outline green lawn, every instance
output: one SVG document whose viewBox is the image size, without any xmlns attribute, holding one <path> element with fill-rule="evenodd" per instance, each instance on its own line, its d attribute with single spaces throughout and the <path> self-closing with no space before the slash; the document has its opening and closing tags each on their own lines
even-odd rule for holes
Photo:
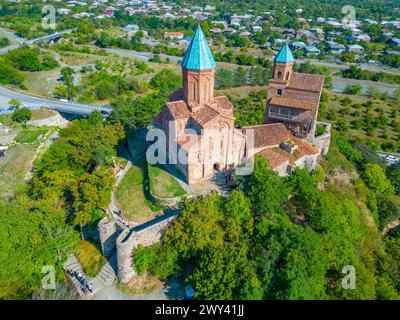
<svg viewBox="0 0 400 320">
<path fill-rule="evenodd" d="M 116 199 L 122 211 L 123 216 L 129 220 L 141 223 L 150 220 L 160 214 L 161 212 L 160 208 L 152 203 L 148 196 L 148 182 L 146 168 L 146 163 L 144 158 L 142 158 L 134 164 L 126 174 L 120 184 L 116 193 Z"/>
<path fill-rule="evenodd" d="M 162 198 L 169 198 L 181 196 L 187 193 L 179 184 L 173 176 L 166 171 L 159 167 L 155 166 L 149 165 L 149 175 L 151 187 L 153 192 L 155 196 Z"/>
<path fill-rule="evenodd" d="M 28 168 L 29 164 L 35 153 L 37 145 L 23 145 L 19 144 L 14 146 L 7 150 L 5 157 L 0 158 L 0 201 L 7 199 L 13 196 L 21 190 L 25 185 L 24 179 L 26 171 Z"/>
<path fill-rule="evenodd" d="M 45 133 L 49 130 L 41 128 L 30 128 L 28 129 L 22 129 L 18 134 L 16 138 L 16 142 L 21 143 L 33 143 L 42 135 L 47 134 Z"/>
<path fill-rule="evenodd" d="M 81 264 L 86 275 L 92 277 L 96 277 L 106 263 L 107 261 L 103 256 L 99 247 L 90 241 L 82 240 L 79 245 L 77 253 L 77 256 Z"/>
</svg>

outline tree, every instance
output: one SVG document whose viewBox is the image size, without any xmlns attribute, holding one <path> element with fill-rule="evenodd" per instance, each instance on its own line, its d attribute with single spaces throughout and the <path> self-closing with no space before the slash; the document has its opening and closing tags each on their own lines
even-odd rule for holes
<svg viewBox="0 0 400 320">
<path fill-rule="evenodd" d="M 19 71 L 10 64 L 5 61 L 4 59 L 0 59 L 0 83 L 3 84 L 9 84 L 19 86 L 21 86 L 23 82 L 23 78 Z"/>
<path fill-rule="evenodd" d="M 12 115 L 12 120 L 16 122 L 23 123 L 25 123 L 32 118 L 32 113 L 30 109 L 26 108 L 21 108 L 15 110 Z"/>
<path fill-rule="evenodd" d="M 394 189 L 390 181 L 386 176 L 381 166 L 377 164 L 371 164 L 369 163 L 365 165 L 364 172 L 362 173 L 362 177 L 368 187 L 374 192 L 379 195 L 390 195 L 394 194 Z"/>
<path fill-rule="evenodd" d="M 10 40 L 6 37 L 1 37 L 0 40 L 0 48 L 2 48 L 10 45 Z"/>
<path fill-rule="evenodd" d="M 158 73 L 150 80 L 150 84 L 154 89 L 159 90 L 160 94 L 165 97 L 168 97 L 172 92 L 180 87 L 181 83 L 181 77 L 175 74 L 169 69 L 163 69 Z"/>
<path fill-rule="evenodd" d="M 18 100 L 14 98 L 12 98 L 11 100 L 10 98 L 9 105 L 15 110 L 19 109 L 19 108 L 21 105 L 21 101 Z"/>
<path fill-rule="evenodd" d="M 377 87 L 375 86 L 370 86 L 367 93 L 369 96 L 375 99 L 380 99 L 381 95 L 381 93 Z"/>
<path fill-rule="evenodd" d="M 237 87 L 243 86 L 247 84 L 247 74 L 248 76 L 246 69 L 245 69 L 242 67 L 238 67 L 235 72 L 234 75 L 235 80 L 234 80 L 236 88 Z"/>
<path fill-rule="evenodd" d="M 391 196 L 382 195 L 378 196 L 378 202 L 379 224 L 380 228 L 383 230 L 387 225 L 400 217 L 400 202 L 395 200 L 397 199 L 396 198 L 392 196 Z"/>
<path fill-rule="evenodd" d="M 30 48 L 26 46 L 13 50 L 9 52 L 5 55 L 6 59 L 15 67 L 22 71 L 30 71 L 30 72 L 42 70 L 42 66 L 41 62 L 39 58 L 39 50 Z"/>
<path fill-rule="evenodd" d="M 54 91 L 54 96 L 58 98 L 68 98 L 68 91 L 67 87 L 61 84 L 57 85 L 56 84 Z"/>
<path fill-rule="evenodd" d="M 75 72 L 72 68 L 68 67 L 63 67 L 60 72 L 63 78 L 63 82 L 64 82 L 67 89 L 67 95 L 69 99 L 73 99 L 73 98 L 76 94 L 76 89 L 73 83 L 73 76 Z"/>
<path fill-rule="evenodd" d="M 105 215 L 101 210 L 105 210 L 111 201 L 111 195 L 114 183 L 114 178 L 111 170 L 100 167 L 91 174 L 87 173 L 80 177 L 75 186 L 72 187 L 73 204 L 75 212 L 74 224 L 82 226 L 86 224 L 96 222 Z"/>
<path fill-rule="evenodd" d="M 216 73 L 216 81 L 215 85 L 216 89 L 223 89 L 235 87 L 235 80 L 234 75 L 231 71 L 224 69 L 218 69 Z"/>
<path fill-rule="evenodd" d="M 355 85 L 350 85 L 346 86 L 343 92 L 346 94 L 356 95 L 360 95 L 362 91 L 362 89 L 361 85 L 357 85 L 359 84 Z"/>
<path fill-rule="evenodd" d="M 252 204 L 254 212 L 261 216 L 266 216 L 273 217 L 277 215 L 281 215 L 283 212 L 283 204 L 288 199 L 289 191 L 287 187 L 277 174 L 268 168 L 268 163 L 266 159 L 262 157 L 256 157 L 253 171 L 249 177 L 245 177 L 241 183 L 241 188 L 243 191 L 249 198 Z"/>
<path fill-rule="evenodd" d="M 386 168 L 386 174 L 388 178 L 392 184 L 397 194 L 400 195 L 400 162 L 396 162 L 396 163 L 391 165 Z"/>
<path fill-rule="evenodd" d="M 55 267 L 58 274 L 60 274 L 63 263 L 66 259 L 76 248 L 78 237 L 71 227 L 66 225 L 53 210 L 51 213 L 45 210 L 28 210 L 26 203 L 14 200 L 10 202 L 0 202 L 0 263 L 2 267 L 0 271 L 0 299 L 25 299 L 31 297 L 30 296 L 40 284 L 43 275 L 42 270 L 43 266 L 50 265 Z"/>
</svg>

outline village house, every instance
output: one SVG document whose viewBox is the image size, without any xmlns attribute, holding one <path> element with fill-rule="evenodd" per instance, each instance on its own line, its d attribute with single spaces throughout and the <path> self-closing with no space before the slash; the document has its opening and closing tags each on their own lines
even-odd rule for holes
<svg viewBox="0 0 400 320">
<path fill-rule="evenodd" d="M 357 44 L 353 44 L 348 46 L 348 50 L 349 52 L 353 52 L 357 54 L 358 55 L 360 55 L 364 53 L 364 48 L 361 46 Z"/>
<path fill-rule="evenodd" d="M 214 95 L 215 70 L 216 64 L 201 28 L 198 27 L 181 63 L 183 87 L 172 94 L 169 101 L 154 119 L 150 132 L 154 129 L 160 129 L 166 134 L 166 142 L 164 154 L 167 163 L 172 164 L 184 177 L 187 183 L 192 184 L 212 178 L 216 172 L 233 169 L 256 155 L 264 156 L 269 162 L 270 167 L 282 176 L 289 174 L 296 167 L 304 167 L 310 170 L 315 169 L 318 157 L 322 149 L 312 144 L 315 139 L 316 120 L 324 79 L 321 75 L 306 74 L 292 72 L 294 60 L 288 45 L 284 46 L 275 58 L 273 78 L 269 82 L 265 119 L 265 124 L 240 128 L 235 126 L 234 107 L 227 97 Z M 324 148 L 326 153 L 328 144 Z"/>
<path fill-rule="evenodd" d="M 180 32 L 165 32 L 164 35 L 164 39 L 166 40 L 168 38 L 172 40 L 182 40 L 184 37 L 184 33 Z"/>
<path fill-rule="evenodd" d="M 187 37 L 189 36 L 185 37 L 182 39 L 178 41 L 178 44 L 181 46 L 189 46 L 190 42 L 192 41 L 192 37 Z"/>
<path fill-rule="evenodd" d="M 338 55 L 343 53 L 344 52 L 346 48 L 345 46 L 334 41 L 327 41 L 327 43 L 330 49 L 331 53 L 336 54 Z"/>
</svg>

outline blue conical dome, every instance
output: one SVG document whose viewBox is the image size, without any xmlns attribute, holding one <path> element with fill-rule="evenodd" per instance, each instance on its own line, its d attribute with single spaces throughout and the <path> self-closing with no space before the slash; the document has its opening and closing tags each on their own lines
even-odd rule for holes
<svg viewBox="0 0 400 320">
<path fill-rule="evenodd" d="M 287 63 L 294 62 L 294 58 L 290 49 L 288 45 L 286 44 L 285 44 L 276 56 L 274 61 L 280 63 Z"/>
<path fill-rule="evenodd" d="M 216 66 L 216 64 L 206 40 L 204 35 L 200 26 L 199 25 L 186 52 L 181 64 L 182 68 L 190 70 L 197 70 L 195 71 L 214 69 Z"/>
</svg>

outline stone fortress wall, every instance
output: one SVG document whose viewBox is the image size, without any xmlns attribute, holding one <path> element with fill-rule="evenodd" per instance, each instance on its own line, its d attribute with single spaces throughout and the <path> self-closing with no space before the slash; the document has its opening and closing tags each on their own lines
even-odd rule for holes
<svg viewBox="0 0 400 320">
<path fill-rule="evenodd" d="M 315 137 L 310 141 L 309 142 L 313 144 L 321 150 L 321 156 L 325 156 L 328 153 L 330 144 L 331 136 L 331 124 L 324 122 L 317 122 L 316 125 L 317 128 L 321 126 L 325 126 L 325 133 L 319 136 Z"/>
<path fill-rule="evenodd" d="M 160 241 L 165 231 L 170 225 L 177 215 L 173 214 L 174 215 L 163 216 L 147 222 L 141 225 L 132 228 L 128 228 L 106 217 L 101 220 L 98 225 L 100 241 L 103 253 L 104 256 L 109 257 L 115 252 L 117 260 L 117 275 L 119 280 L 123 283 L 127 283 L 137 275 L 137 273 L 134 268 L 133 254 L 138 245 L 149 246 Z"/>
</svg>

